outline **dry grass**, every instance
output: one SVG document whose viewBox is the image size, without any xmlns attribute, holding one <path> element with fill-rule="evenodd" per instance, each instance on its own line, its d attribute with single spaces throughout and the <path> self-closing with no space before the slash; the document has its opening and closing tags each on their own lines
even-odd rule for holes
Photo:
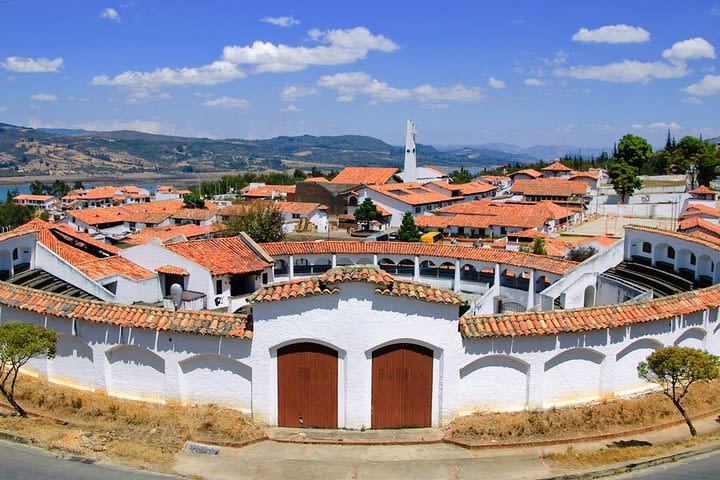
<svg viewBox="0 0 720 480">
<path fill-rule="evenodd" d="M 452 439 L 475 443 L 482 443 L 492 441 L 508 442 L 541 439 L 560 439 L 612 433 L 661 424 L 682 418 L 668 398 L 658 392 L 632 398 L 609 400 L 596 404 L 572 407 L 554 408 L 546 410 L 509 413 L 480 413 L 458 418 L 450 425 L 450 435 Z M 687 410 L 692 414 L 704 412 L 720 406 L 720 382 L 695 384 L 684 401 Z"/>
<path fill-rule="evenodd" d="M 41 447 L 64 450 L 74 453 L 111 458 L 141 468 L 150 468 L 154 470 L 170 471 L 173 463 L 173 456 L 182 446 L 186 440 L 209 440 L 223 442 L 243 442 L 261 437 L 264 433 L 252 424 L 238 411 L 211 405 L 195 406 L 184 406 L 174 402 L 164 405 L 117 399 L 101 393 L 85 392 L 59 386 L 23 376 L 18 382 L 16 400 L 29 411 L 63 420 L 67 425 L 42 418 L 21 418 L 10 415 L 0 415 L 0 429 L 12 430 L 33 437 Z"/>
<path fill-rule="evenodd" d="M 686 449 L 692 448 L 708 442 L 720 440 L 720 435 L 716 434 L 702 435 L 686 440 L 670 444 L 641 446 L 620 447 L 608 445 L 608 447 L 597 450 L 577 452 L 570 446 L 566 452 L 548 454 L 542 457 L 554 468 L 574 470 L 581 469 L 587 469 L 620 463 L 629 462 L 664 455 L 670 455 Z"/>
</svg>

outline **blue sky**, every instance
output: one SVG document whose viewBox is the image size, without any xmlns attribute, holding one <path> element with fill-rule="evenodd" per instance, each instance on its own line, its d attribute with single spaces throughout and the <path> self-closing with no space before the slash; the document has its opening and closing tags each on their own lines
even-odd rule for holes
<svg viewBox="0 0 720 480">
<path fill-rule="evenodd" d="M 660 146 L 668 128 L 678 137 L 687 134 L 720 135 L 720 5 L 717 1 L 489 2 L 420 2 L 357 1 L 349 2 L 128 1 L 112 2 L 81 1 L 0 0 L 0 121 L 23 125 L 107 130 L 124 128 L 191 136 L 258 138 L 309 133 L 317 135 L 368 134 L 396 144 L 403 143 L 405 119 L 415 118 L 420 143 L 446 144 L 513 143 L 523 146 L 557 143 L 596 147 L 609 146 L 627 131 L 641 135 Z"/>
</svg>

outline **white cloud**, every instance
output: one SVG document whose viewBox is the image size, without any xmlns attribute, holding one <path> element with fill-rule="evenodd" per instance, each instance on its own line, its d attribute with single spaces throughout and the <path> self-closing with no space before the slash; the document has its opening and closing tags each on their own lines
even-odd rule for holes
<svg viewBox="0 0 720 480">
<path fill-rule="evenodd" d="M 631 128 L 637 130 L 679 130 L 683 127 L 675 122 L 666 123 L 668 122 L 659 121 L 661 122 L 654 122 L 647 125 L 637 124 L 632 125 Z"/>
<path fill-rule="evenodd" d="M 608 43 L 612 44 L 631 43 L 640 43 L 650 41 L 650 33 L 641 27 L 636 27 L 623 24 L 617 25 L 610 25 L 604 26 L 594 29 L 582 28 L 572 36 L 572 40 L 577 42 L 590 43 Z"/>
<path fill-rule="evenodd" d="M 505 88 L 507 84 L 503 81 L 495 78 L 491 76 L 488 80 L 488 84 L 491 88 L 500 89 Z"/>
<path fill-rule="evenodd" d="M 384 102 L 392 102 L 402 100 L 417 100 L 424 104 L 429 104 L 446 101 L 457 102 L 472 102 L 479 101 L 485 98 L 484 92 L 478 87 L 470 87 L 458 84 L 448 87 L 437 87 L 427 84 L 422 85 L 412 88 L 399 88 L 393 87 L 384 82 L 374 79 L 364 72 L 347 72 L 322 76 L 318 81 L 318 85 L 323 88 L 336 90 L 339 95 L 336 100 L 340 102 L 346 102 L 353 101 L 357 95 L 365 95 L 377 101 Z"/>
<path fill-rule="evenodd" d="M 58 97 L 57 96 L 53 94 L 43 93 L 38 93 L 31 96 L 31 99 L 35 101 L 46 102 L 53 102 L 57 101 Z"/>
<path fill-rule="evenodd" d="M 5 112 L 7 112 L 9 110 L 8 107 L 2 106 L 0 106 L 0 113 Z"/>
<path fill-rule="evenodd" d="M 653 79 L 681 78 L 691 73 L 684 62 L 675 62 L 671 64 L 663 62 L 642 62 L 631 60 L 624 60 L 605 65 L 591 66 L 575 66 L 567 68 L 556 69 L 555 74 L 559 76 L 567 76 L 578 79 L 596 80 L 620 83 L 646 83 Z"/>
<path fill-rule="evenodd" d="M 160 92 L 143 88 L 135 89 L 126 97 L 126 103 L 131 104 L 140 104 L 152 102 L 157 101 L 161 101 L 168 100 L 172 98 L 170 94 L 166 92 Z"/>
<path fill-rule="evenodd" d="M 703 79 L 682 89 L 688 93 L 695 96 L 707 96 L 720 94 L 720 75 L 706 75 Z"/>
<path fill-rule="evenodd" d="M 230 109 L 245 109 L 249 106 L 249 102 L 244 99 L 235 98 L 231 97 L 224 96 L 214 99 L 207 100 L 201 104 L 207 107 L 212 107 Z"/>
<path fill-rule="evenodd" d="M 293 72 L 302 70 L 313 65 L 336 65 L 352 63 L 365 58 L 370 51 L 392 52 L 400 48 L 393 41 L 380 34 L 376 36 L 364 27 L 357 27 L 352 29 L 323 31 L 313 30 L 308 32 L 310 38 L 323 44 L 312 47 L 296 47 L 268 42 L 256 41 L 251 46 L 226 46 L 223 50 L 223 59 L 229 62 L 240 65 L 247 64 L 256 65 L 255 72 Z"/>
<path fill-rule="evenodd" d="M 291 102 L 303 97 L 315 95 L 319 93 L 318 89 L 314 87 L 310 87 L 299 85 L 292 85 L 284 88 L 281 93 L 282 99 L 286 101 Z"/>
<path fill-rule="evenodd" d="M 100 18 L 107 19 L 113 21 L 119 22 L 120 20 L 120 16 L 116 10 L 112 8 L 106 8 L 99 14 Z"/>
<path fill-rule="evenodd" d="M 523 83 L 527 86 L 538 87 L 546 86 L 547 82 L 543 80 L 535 78 L 527 78 L 529 79 L 525 79 Z"/>
<path fill-rule="evenodd" d="M 292 104 L 291 104 L 286 107 L 282 109 L 282 112 L 292 113 L 301 111 L 301 109 L 296 106 Z"/>
<path fill-rule="evenodd" d="M 703 101 L 699 98 L 695 96 L 690 96 L 692 97 L 687 97 L 682 100 L 685 103 L 699 105 L 703 104 Z"/>
<path fill-rule="evenodd" d="M 259 21 L 282 27 L 291 27 L 300 24 L 300 22 L 291 16 L 281 16 L 277 17 L 264 17 Z"/>
<path fill-rule="evenodd" d="M 176 86 L 183 85 L 213 85 L 241 78 L 247 76 L 235 64 L 225 61 L 216 61 L 210 64 L 199 67 L 181 68 L 177 69 L 167 68 L 160 68 L 150 72 L 126 71 L 112 78 L 106 75 L 95 76 L 90 83 L 94 85 L 120 86 L 142 88 L 156 88 L 168 85 Z"/>
<path fill-rule="evenodd" d="M 11 56 L 6 58 L 5 61 L 0 63 L 6 70 L 21 73 L 42 73 L 57 72 L 63 65 L 63 59 L 59 57 L 52 60 L 44 57 L 38 58 L 32 58 Z"/>
<path fill-rule="evenodd" d="M 711 44 L 701 37 L 697 37 L 686 40 L 677 42 L 669 49 L 664 50 L 662 54 L 663 58 L 667 59 L 682 60 L 709 58 L 715 58 L 715 49 Z"/>
</svg>

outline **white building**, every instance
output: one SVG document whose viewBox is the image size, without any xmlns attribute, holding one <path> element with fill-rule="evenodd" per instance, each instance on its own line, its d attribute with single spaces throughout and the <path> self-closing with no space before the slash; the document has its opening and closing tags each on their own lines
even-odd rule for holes
<svg viewBox="0 0 720 480">
<path fill-rule="evenodd" d="M 56 201 L 56 197 L 49 195 L 39 195 L 25 194 L 21 194 L 13 197 L 13 202 L 22 205 L 30 206 L 36 208 L 49 209 Z"/>
</svg>

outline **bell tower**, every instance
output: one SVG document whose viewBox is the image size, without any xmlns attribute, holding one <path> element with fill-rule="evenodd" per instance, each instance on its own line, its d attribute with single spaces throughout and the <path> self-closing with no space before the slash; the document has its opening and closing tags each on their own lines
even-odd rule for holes
<svg viewBox="0 0 720 480">
<path fill-rule="evenodd" d="M 417 179 L 416 164 L 416 148 L 415 139 L 416 135 L 415 124 L 413 120 L 408 120 L 407 123 L 405 148 L 404 167 L 403 178 L 405 182 L 415 182 Z"/>
</svg>

